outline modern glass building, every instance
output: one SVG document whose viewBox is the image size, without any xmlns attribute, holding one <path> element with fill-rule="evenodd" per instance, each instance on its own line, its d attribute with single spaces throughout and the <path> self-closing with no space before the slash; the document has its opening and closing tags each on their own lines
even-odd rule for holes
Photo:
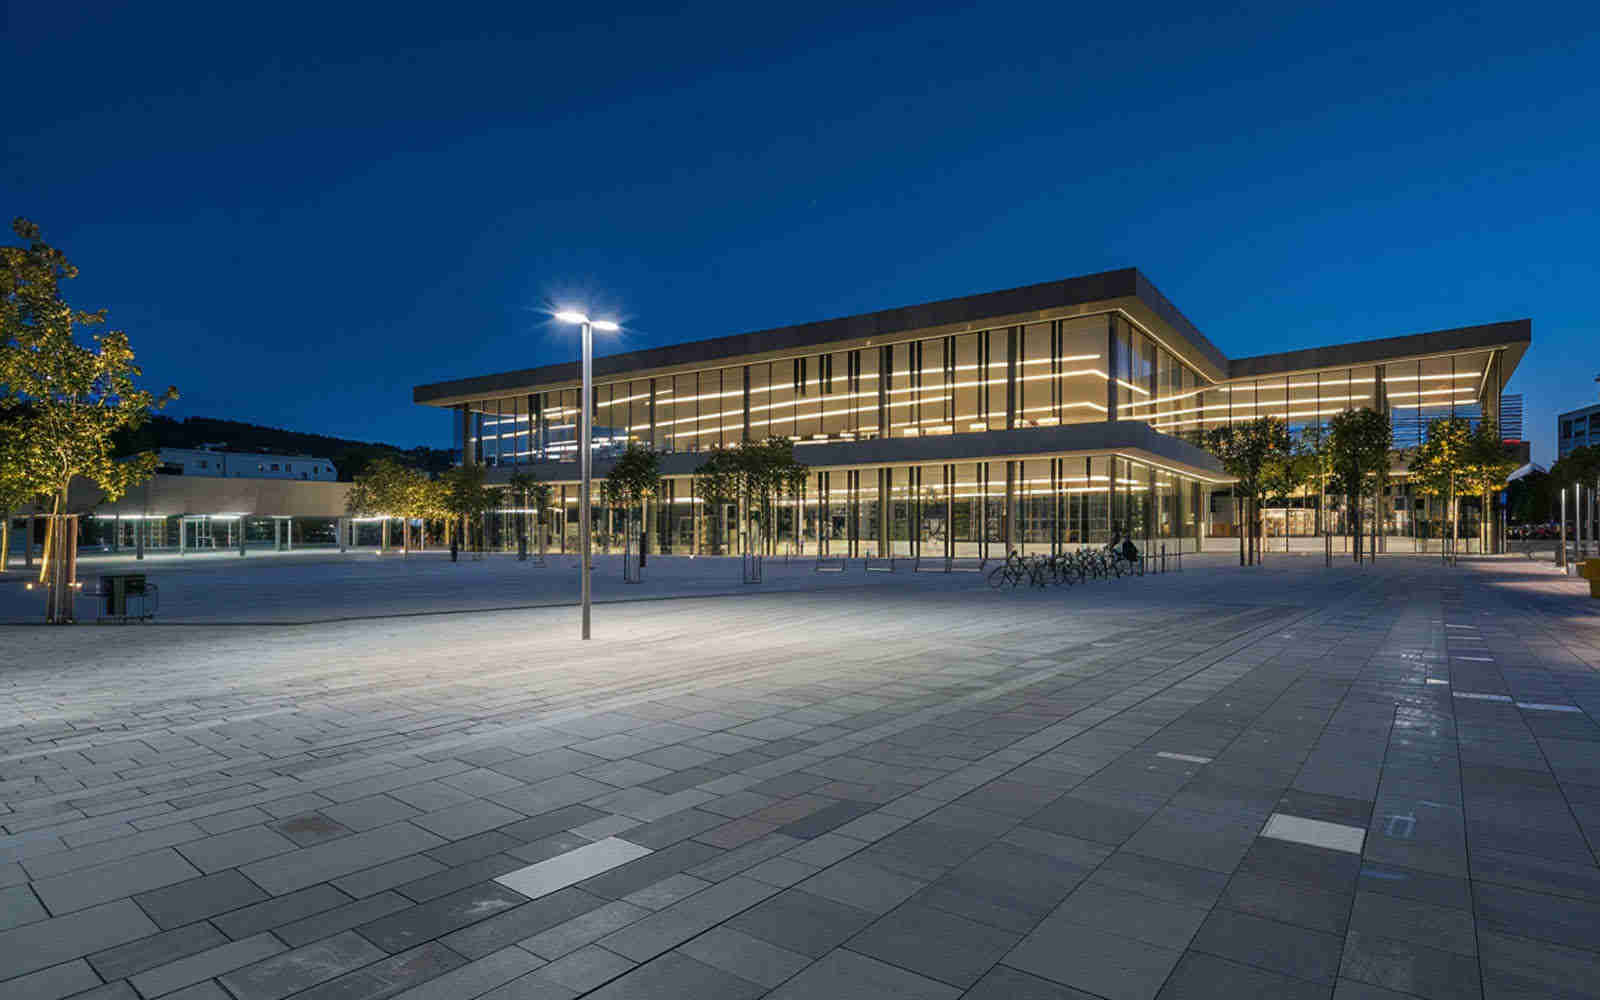
<svg viewBox="0 0 1600 1000">
<path fill-rule="evenodd" d="M 1398 449 L 1420 443 L 1428 421 L 1439 416 L 1495 416 L 1502 389 L 1531 341 L 1531 323 L 1521 320 L 1230 360 L 1137 270 L 1126 269 L 896 309 L 596 358 L 594 366 L 596 477 L 605 475 L 609 456 L 635 441 L 661 452 L 666 489 L 647 515 L 650 551 L 699 555 L 730 551 L 729 510 L 710 510 L 696 494 L 694 471 L 711 448 L 780 434 L 812 470 L 806 488 L 788 499 L 774 517 L 779 551 L 847 557 L 995 557 L 1010 549 L 1045 551 L 1107 541 L 1114 527 L 1172 551 L 1201 549 L 1209 538 L 1234 536 L 1229 477 L 1198 442 L 1212 426 L 1271 414 L 1304 436 L 1347 407 L 1372 408 L 1389 415 Z M 448 409 L 463 462 L 484 464 L 500 482 L 522 467 L 556 486 L 546 529 L 557 548 L 576 545 L 579 365 L 571 362 L 418 386 L 415 402 Z M 1314 484 L 1297 501 L 1268 512 L 1269 535 L 1311 536 L 1343 514 Z M 1420 538 L 1428 519 L 1405 492 L 1403 465 L 1383 505 L 1385 533 Z M 493 534 L 509 546 L 525 513 L 509 505 Z M 597 506 L 595 530 L 603 545 L 615 538 L 619 514 Z"/>
</svg>

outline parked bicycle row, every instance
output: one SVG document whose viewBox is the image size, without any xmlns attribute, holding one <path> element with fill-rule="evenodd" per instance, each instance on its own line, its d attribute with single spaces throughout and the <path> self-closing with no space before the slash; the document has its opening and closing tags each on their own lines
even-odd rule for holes
<svg viewBox="0 0 1600 1000">
<path fill-rule="evenodd" d="M 1104 547 L 1052 554 L 1021 555 L 1014 550 L 987 576 L 990 586 L 998 589 L 1026 584 L 1036 587 L 1071 585 L 1092 580 L 1126 576 L 1143 576 L 1147 572 L 1165 572 L 1169 567 L 1181 569 L 1181 554 L 1167 555 L 1164 545 L 1158 555 L 1141 553 L 1131 541 L 1125 540 Z"/>
</svg>

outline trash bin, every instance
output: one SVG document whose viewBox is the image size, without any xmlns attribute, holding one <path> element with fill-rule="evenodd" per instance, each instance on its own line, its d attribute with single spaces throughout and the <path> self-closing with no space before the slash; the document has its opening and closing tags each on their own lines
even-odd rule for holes
<svg viewBox="0 0 1600 1000">
<path fill-rule="evenodd" d="M 1591 597 L 1600 598 L 1600 558 L 1591 558 L 1581 562 L 1579 566 L 1579 574 L 1589 581 Z"/>
<path fill-rule="evenodd" d="M 121 574 L 101 576 L 99 594 L 104 603 L 104 616 L 120 618 L 145 617 L 149 613 L 145 606 L 148 589 L 145 574 Z"/>
</svg>

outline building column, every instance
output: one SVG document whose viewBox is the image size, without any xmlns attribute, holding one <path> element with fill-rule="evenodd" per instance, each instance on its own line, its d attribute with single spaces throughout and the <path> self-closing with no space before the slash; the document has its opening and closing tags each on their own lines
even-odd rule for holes
<svg viewBox="0 0 1600 1000">
<path fill-rule="evenodd" d="M 286 551 L 292 551 L 293 547 L 293 518 L 288 516 L 285 520 L 285 535 Z"/>
<path fill-rule="evenodd" d="M 336 523 L 336 537 L 340 553 L 346 552 L 347 548 L 346 521 L 346 517 L 338 517 Z"/>
<path fill-rule="evenodd" d="M 120 513 L 114 516 L 112 552 L 115 553 L 120 552 L 121 534 L 121 518 Z M 5 527 L 9 530 L 9 524 Z"/>
<path fill-rule="evenodd" d="M 187 518 L 184 514 L 179 516 L 179 531 L 178 548 L 180 556 L 186 555 L 187 546 Z"/>
<path fill-rule="evenodd" d="M 236 520 L 237 526 L 237 544 L 239 556 L 243 557 L 246 553 L 247 517 L 242 512 Z"/>
<path fill-rule="evenodd" d="M 30 569 L 33 565 L 33 543 L 35 528 L 35 514 L 29 513 L 26 520 L 24 542 L 24 567 Z"/>
</svg>

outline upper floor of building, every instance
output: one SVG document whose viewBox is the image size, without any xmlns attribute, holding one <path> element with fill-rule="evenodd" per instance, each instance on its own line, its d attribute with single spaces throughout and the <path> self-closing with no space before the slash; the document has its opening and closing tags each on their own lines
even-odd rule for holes
<svg viewBox="0 0 1600 1000">
<path fill-rule="evenodd" d="M 1139 421 L 1162 434 L 1197 442 L 1208 428 L 1261 415 L 1280 416 L 1299 433 L 1352 406 L 1377 409 L 1391 417 L 1397 448 L 1421 443 L 1427 422 L 1439 416 L 1497 417 L 1500 394 L 1531 340 L 1531 322 L 1519 320 L 1242 358 L 1228 358 L 1137 270 L 1127 269 L 916 306 L 601 357 L 594 360 L 594 446 L 601 455 L 638 441 L 662 452 L 695 452 L 778 434 L 805 445 L 1031 430 L 1085 423 Z M 416 402 L 454 409 L 455 439 L 465 458 L 499 466 L 570 460 L 575 456 L 581 371 L 571 362 L 416 387 Z"/>
<path fill-rule="evenodd" d="M 1558 417 L 1558 457 L 1563 456 L 1577 448 L 1583 447 L 1600 446 L 1600 402 L 1588 406 L 1561 413 Z"/>
<path fill-rule="evenodd" d="M 330 460 L 310 456 L 226 451 L 207 448 L 194 449 L 160 448 L 158 472 L 162 474 L 222 478 L 244 478 L 279 479 L 332 482 L 337 480 L 336 468 Z"/>
</svg>

